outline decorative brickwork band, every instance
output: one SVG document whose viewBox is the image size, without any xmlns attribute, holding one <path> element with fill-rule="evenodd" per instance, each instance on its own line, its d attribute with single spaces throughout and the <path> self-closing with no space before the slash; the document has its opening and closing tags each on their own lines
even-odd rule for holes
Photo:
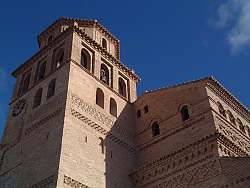
<svg viewBox="0 0 250 188">
<path fill-rule="evenodd" d="M 90 188 L 90 187 L 73 179 L 65 175 L 64 176 L 64 184 L 71 186 L 69 187 L 78 188 Z"/>
<path fill-rule="evenodd" d="M 88 125 L 97 131 L 101 133 L 106 136 L 112 141 L 123 147 L 129 151 L 131 152 L 135 152 L 135 149 L 131 146 L 125 142 L 119 139 L 118 137 L 114 136 L 114 135 L 103 128 L 96 123 L 92 121 L 77 111 L 73 109 L 71 109 L 71 114 L 75 117 Z"/>
<path fill-rule="evenodd" d="M 114 121 L 107 117 L 96 109 L 89 105 L 81 99 L 76 95 L 72 94 L 71 101 L 72 99 L 72 104 L 76 105 L 77 106 L 90 115 L 100 122 L 108 126 L 108 127 L 112 127 L 114 125 Z"/>
<path fill-rule="evenodd" d="M 54 175 L 50 176 L 33 185 L 28 188 L 48 188 L 50 184 L 52 184 L 54 181 Z"/>
<path fill-rule="evenodd" d="M 33 124 L 31 124 L 33 125 L 25 130 L 25 135 L 28 135 L 36 129 L 47 123 L 49 120 L 57 116 L 62 112 L 62 108 L 60 108 L 58 109 L 47 116 L 39 121 Z"/>
</svg>

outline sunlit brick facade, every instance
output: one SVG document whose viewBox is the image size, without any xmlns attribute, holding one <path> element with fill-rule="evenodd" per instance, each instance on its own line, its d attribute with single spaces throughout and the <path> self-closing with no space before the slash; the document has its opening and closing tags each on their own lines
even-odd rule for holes
<svg viewBox="0 0 250 188">
<path fill-rule="evenodd" d="M 212 77 L 188 82 L 173 86 L 145 92 L 141 96 L 137 97 L 136 91 L 139 78 L 133 71 L 120 62 L 120 42 L 103 26 L 95 20 L 60 18 L 38 35 L 39 51 L 12 73 L 17 78 L 11 101 L 7 123 L 2 139 L 0 151 L 0 188 L 7 188 L 106 188 L 224 188 L 228 187 L 241 188 L 250 188 L 250 111 L 235 98 L 217 81 Z"/>
</svg>

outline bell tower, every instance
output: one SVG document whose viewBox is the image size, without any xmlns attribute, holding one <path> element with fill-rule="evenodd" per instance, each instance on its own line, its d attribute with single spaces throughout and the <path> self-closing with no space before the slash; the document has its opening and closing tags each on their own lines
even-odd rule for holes
<svg viewBox="0 0 250 188">
<path fill-rule="evenodd" d="M 7 123 L 1 143 L 0 158 L 0 187 L 11 187 L 26 188 L 45 187 L 54 188 L 59 187 L 124 188 L 129 188 L 133 187 L 129 177 L 135 163 L 134 129 L 135 125 L 133 103 L 137 99 L 136 88 L 139 77 L 130 69 L 120 62 L 120 42 L 103 26 L 95 20 L 60 18 L 38 35 L 39 51 L 15 70 L 12 75 L 16 77 L 16 83 L 10 105 L 10 110 Z"/>
</svg>

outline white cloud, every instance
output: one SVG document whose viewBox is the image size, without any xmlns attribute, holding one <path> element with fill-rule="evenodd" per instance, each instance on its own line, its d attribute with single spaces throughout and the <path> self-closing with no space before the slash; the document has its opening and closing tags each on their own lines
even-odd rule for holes
<svg viewBox="0 0 250 188">
<path fill-rule="evenodd" d="M 235 53 L 246 47 L 250 46 L 250 0 L 227 0 L 219 6 L 217 10 L 218 18 L 216 25 L 219 27 L 229 29 L 229 31 L 227 34 L 227 41 L 230 46 L 233 53 Z"/>
</svg>

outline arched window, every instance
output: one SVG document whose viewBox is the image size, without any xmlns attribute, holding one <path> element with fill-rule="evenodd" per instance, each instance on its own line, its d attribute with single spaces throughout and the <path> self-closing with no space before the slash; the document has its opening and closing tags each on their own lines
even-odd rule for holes
<svg viewBox="0 0 250 188">
<path fill-rule="evenodd" d="M 236 125 L 236 122 L 234 117 L 232 113 L 228 110 L 227 112 L 229 117 L 230 122 L 235 125 Z"/>
<path fill-rule="evenodd" d="M 25 73 L 22 77 L 21 82 L 19 87 L 18 96 L 19 96 L 27 92 L 29 88 L 30 81 L 31 75 L 31 70 L 29 70 L 29 71 Z"/>
<path fill-rule="evenodd" d="M 102 153 L 103 155 L 105 152 L 105 146 L 104 139 L 101 137 L 99 137 L 100 142 L 99 146 L 100 144 Z"/>
<path fill-rule="evenodd" d="M 186 120 L 190 119 L 189 110 L 187 105 L 183 106 L 181 109 L 181 113 L 182 121 L 186 121 Z"/>
<path fill-rule="evenodd" d="M 84 49 L 82 49 L 81 54 L 81 65 L 86 69 L 90 71 L 91 65 L 90 67 L 91 63 L 90 64 L 91 59 L 89 53 Z"/>
<path fill-rule="evenodd" d="M 42 95 L 43 89 L 41 88 L 39 89 L 38 89 L 35 95 L 33 104 L 33 108 L 35 108 L 41 104 Z"/>
<path fill-rule="evenodd" d="M 153 137 L 159 135 L 160 133 L 160 127 L 157 121 L 153 123 L 152 126 L 152 135 Z"/>
<path fill-rule="evenodd" d="M 47 96 L 47 100 L 48 99 L 53 96 L 54 96 L 55 93 L 56 79 L 52 79 L 54 80 L 51 80 L 48 86 Z"/>
<path fill-rule="evenodd" d="M 117 117 L 117 105 L 116 101 L 112 98 L 110 100 L 110 114 L 111 114 L 116 117 Z"/>
<path fill-rule="evenodd" d="M 241 132 L 246 133 L 246 132 L 245 128 L 243 124 L 239 118 L 237 118 L 237 123 L 239 128 Z"/>
<path fill-rule="evenodd" d="M 62 50 L 60 51 L 59 51 L 56 64 L 56 68 L 58 68 L 63 64 L 64 58 L 64 51 Z"/>
<path fill-rule="evenodd" d="M 44 78 L 46 69 L 46 62 L 39 62 L 37 68 L 35 81 L 38 81 Z"/>
<path fill-rule="evenodd" d="M 96 104 L 101 107 L 104 108 L 104 95 L 103 91 L 99 88 L 97 88 L 96 93 Z"/>
<path fill-rule="evenodd" d="M 127 97 L 126 86 L 126 85 L 123 79 L 121 78 L 120 77 L 118 82 L 119 86 L 119 94 L 126 98 Z"/>
<path fill-rule="evenodd" d="M 107 49 L 107 43 L 106 39 L 102 38 L 102 47 L 105 49 Z"/>
<path fill-rule="evenodd" d="M 109 70 L 105 64 L 101 64 L 100 76 L 100 80 L 107 84 L 108 86 L 109 84 Z"/>
<path fill-rule="evenodd" d="M 50 44 L 51 43 L 53 39 L 52 35 L 51 34 L 48 38 L 47 44 Z"/>
<path fill-rule="evenodd" d="M 52 70 L 55 70 L 61 66 L 62 66 L 62 65 L 64 61 L 64 49 L 62 48 L 55 54 L 57 55 L 54 55 L 52 66 Z"/>
<path fill-rule="evenodd" d="M 217 102 L 218 107 L 219 111 L 219 113 L 225 117 L 226 117 L 226 112 L 224 108 L 220 102 Z"/>
<path fill-rule="evenodd" d="M 149 111 L 149 106 L 147 105 L 145 106 L 144 107 L 144 113 L 148 113 Z"/>
</svg>

